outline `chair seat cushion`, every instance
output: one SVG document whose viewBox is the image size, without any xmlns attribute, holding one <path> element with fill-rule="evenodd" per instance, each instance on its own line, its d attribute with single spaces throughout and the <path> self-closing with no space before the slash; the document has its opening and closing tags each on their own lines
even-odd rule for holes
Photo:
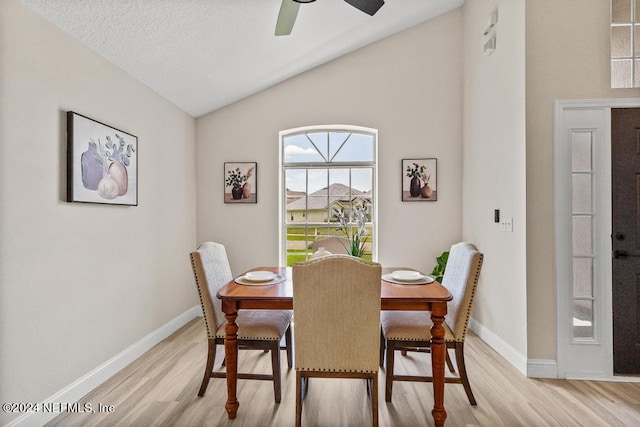
<svg viewBox="0 0 640 427">
<path fill-rule="evenodd" d="M 291 321 L 292 315 L 290 311 L 280 310 L 239 310 L 236 322 L 238 324 L 237 339 L 254 340 L 280 340 L 283 336 Z M 223 322 L 216 332 L 216 338 L 224 338 L 225 332 L 226 322 Z"/>
<path fill-rule="evenodd" d="M 422 341 L 431 339 L 431 335 L 430 330 L 433 324 L 430 318 L 430 313 L 422 311 L 383 311 L 381 314 L 381 322 L 382 332 L 386 340 L 403 341 Z M 455 341 L 454 335 L 446 323 L 442 323 L 445 330 L 445 342 L 451 342 Z"/>
</svg>

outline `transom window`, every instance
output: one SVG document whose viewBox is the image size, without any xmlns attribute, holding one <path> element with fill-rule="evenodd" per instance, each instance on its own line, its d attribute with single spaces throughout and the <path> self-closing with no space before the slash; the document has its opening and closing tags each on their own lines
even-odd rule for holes
<svg viewBox="0 0 640 427">
<path fill-rule="evenodd" d="M 611 88 L 625 88 L 640 87 L 640 0 L 611 0 L 611 27 L 610 31 L 611 67 Z"/>
<path fill-rule="evenodd" d="M 351 126 L 318 126 L 280 132 L 281 196 L 280 263 L 288 266 L 309 259 L 313 252 L 313 243 L 317 240 L 331 236 L 346 237 L 358 231 L 356 212 L 364 212 L 364 259 L 377 259 L 376 212 L 376 176 L 377 130 Z M 341 226 L 340 217 L 344 221 L 345 215 L 348 219 L 346 227 Z"/>
</svg>

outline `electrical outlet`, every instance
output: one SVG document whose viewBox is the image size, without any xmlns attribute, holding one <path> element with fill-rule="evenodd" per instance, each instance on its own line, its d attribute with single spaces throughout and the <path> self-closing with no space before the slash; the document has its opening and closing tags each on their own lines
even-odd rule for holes
<svg viewBox="0 0 640 427">
<path fill-rule="evenodd" d="M 500 231 L 505 232 L 513 232 L 513 218 L 509 217 L 504 217 L 500 219 Z"/>
</svg>

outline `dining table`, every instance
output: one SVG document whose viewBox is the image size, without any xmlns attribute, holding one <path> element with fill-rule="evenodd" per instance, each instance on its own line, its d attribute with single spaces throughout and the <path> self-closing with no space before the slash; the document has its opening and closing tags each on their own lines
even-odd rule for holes
<svg viewBox="0 0 640 427">
<path fill-rule="evenodd" d="M 255 286 L 238 279 L 244 277 L 245 273 L 234 278 L 218 291 L 217 296 L 221 301 L 222 310 L 225 314 L 226 321 L 224 341 L 226 364 L 227 400 L 225 407 L 229 419 L 235 419 L 240 405 L 237 397 L 238 361 L 237 320 L 238 310 L 254 309 L 293 310 L 293 300 L 292 271 L 291 267 L 274 266 L 255 267 L 247 271 L 270 271 L 283 279 L 277 283 Z M 447 302 L 453 298 L 448 290 L 437 281 L 424 285 L 392 283 L 383 279 L 381 283 L 381 310 L 430 311 L 433 325 L 431 329 L 431 353 L 434 405 L 431 412 L 436 426 L 443 426 L 447 416 L 444 404 L 445 370 L 446 354 L 444 320 L 447 310 Z M 382 267 L 383 276 L 397 270 L 418 270 L 404 267 L 400 268 Z"/>
</svg>

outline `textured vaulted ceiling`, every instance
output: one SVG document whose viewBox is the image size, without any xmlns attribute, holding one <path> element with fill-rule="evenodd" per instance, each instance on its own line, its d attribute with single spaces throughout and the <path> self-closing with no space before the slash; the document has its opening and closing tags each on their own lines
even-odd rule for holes
<svg viewBox="0 0 640 427">
<path fill-rule="evenodd" d="M 298 17 L 291 35 L 276 37 L 273 32 L 282 0 L 21 0 L 24 4 L 194 117 L 201 116 L 335 58 L 460 6 L 465 0 L 389 0 L 372 18 L 341 0 L 320 0 L 300 6 Z"/>
</svg>

